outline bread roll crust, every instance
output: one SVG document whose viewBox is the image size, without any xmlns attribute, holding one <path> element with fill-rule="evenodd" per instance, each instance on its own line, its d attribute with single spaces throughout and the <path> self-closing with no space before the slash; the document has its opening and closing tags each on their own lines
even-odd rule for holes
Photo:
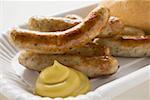
<svg viewBox="0 0 150 100">
<path fill-rule="evenodd" d="M 144 30 L 148 32 L 150 32 L 150 19 L 149 21 L 150 17 L 150 0 L 102 0 L 100 4 L 105 6 L 109 8 L 110 10 L 111 15 L 118 17 L 122 20 L 125 25 L 127 25 L 139 28 Z"/>
</svg>

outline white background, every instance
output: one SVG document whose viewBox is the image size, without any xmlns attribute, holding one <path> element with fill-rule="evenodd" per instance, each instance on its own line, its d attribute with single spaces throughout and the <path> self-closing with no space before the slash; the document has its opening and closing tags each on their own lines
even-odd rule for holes
<svg viewBox="0 0 150 100">
<path fill-rule="evenodd" d="M 44 16 L 50 16 L 55 14 L 58 13 L 69 10 L 82 7 L 93 3 L 97 2 L 99 1 L 87 0 L 78 0 L 74 1 L 68 0 L 64 1 L 60 0 L 43 1 L 44 0 L 38 1 L 33 0 L 29 1 L 14 1 L 12 0 L 8 1 L 0 0 L 0 30 L 2 30 L 6 29 L 10 27 L 15 27 L 13 26 L 23 24 L 28 21 L 28 18 L 35 15 Z"/>
</svg>

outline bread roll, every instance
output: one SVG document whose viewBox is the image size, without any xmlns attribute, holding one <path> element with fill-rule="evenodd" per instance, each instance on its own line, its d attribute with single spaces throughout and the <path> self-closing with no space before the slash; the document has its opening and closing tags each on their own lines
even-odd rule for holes
<svg viewBox="0 0 150 100">
<path fill-rule="evenodd" d="M 133 26 L 144 30 L 145 31 L 149 32 L 150 34 L 150 0 L 101 0 L 100 5 L 102 5 L 108 7 L 110 9 L 111 15 L 118 17 L 125 23 L 125 25 Z"/>
</svg>

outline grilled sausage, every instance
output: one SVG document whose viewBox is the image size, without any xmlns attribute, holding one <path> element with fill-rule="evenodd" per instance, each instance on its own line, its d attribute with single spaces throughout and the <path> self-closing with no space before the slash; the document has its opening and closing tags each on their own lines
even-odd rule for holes
<svg viewBox="0 0 150 100">
<path fill-rule="evenodd" d="M 73 27 L 74 26 L 82 22 L 82 18 L 78 17 L 80 16 L 74 15 L 67 15 L 66 18 L 60 17 L 48 17 L 34 16 L 29 19 L 28 26 L 30 30 L 33 30 L 43 32 L 50 32 L 63 31 Z"/>
<path fill-rule="evenodd" d="M 67 18 L 59 17 L 31 17 L 28 23 L 29 29 L 37 31 L 45 32 L 58 31 L 63 31 L 72 27 L 82 22 L 83 20 L 80 16 L 74 15 L 66 15 L 65 17 Z M 123 30 L 124 26 L 124 25 L 120 19 L 116 17 L 112 16 L 109 19 L 109 20 L 106 27 L 105 27 L 101 33 L 98 37 L 111 37 L 122 33 L 121 31 Z M 130 28 L 125 28 L 126 31 L 130 30 Z M 67 19 L 68 18 L 70 19 Z"/>
<path fill-rule="evenodd" d="M 139 35 L 135 36 L 131 36 L 127 35 L 129 36 L 125 36 L 110 38 L 101 38 L 95 41 L 98 43 L 102 45 L 104 45 L 110 48 L 110 50 L 111 54 L 115 56 L 128 57 L 139 57 L 150 56 L 150 35 L 145 35 L 137 36 Z"/>
<path fill-rule="evenodd" d="M 116 72 L 118 68 L 118 62 L 114 57 L 108 56 L 95 56 L 89 57 L 77 55 L 59 55 L 61 54 L 57 55 L 45 54 L 40 54 L 29 52 L 24 51 L 23 53 L 22 51 L 19 57 L 19 60 L 20 64 L 21 64 L 27 68 L 38 71 L 40 71 L 45 68 L 52 65 L 54 60 L 56 60 L 61 63 L 69 67 L 71 67 L 82 72 L 90 77 L 97 77 L 103 75 L 108 75 L 112 74 Z"/>
<path fill-rule="evenodd" d="M 102 33 L 100 32 L 105 28 L 109 18 L 109 11 L 107 8 L 101 7 L 97 7 L 89 13 L 89 15 L 79 24 L 65 31 L 57 32 L 41 32 L 33 31 L 22 29 L 14 29 L 11 31 L 10 32 L 10 39 L 16 47 L 20 48 L 21 49 L 29 50 L 34 52 L 43 53 L 58 54 L 62 54 L 67 52 L 71 50 L 71 49 L 75 49 L 82 46 L 86 44 L 90 41 Z"/>
<path fill-rule="evenodd" d="M 74 55 L 87 56 L 91 57 L 89 56 L 104 56 L 108 55 L 106 56 L 111 55 L 110 52 L 109 48 L 105 46 L 97 45 L 94 43 L 89 43 L 81 47 L 74 50 L 71 50 L 66 53 L 67 54 Z"/>
</svg>

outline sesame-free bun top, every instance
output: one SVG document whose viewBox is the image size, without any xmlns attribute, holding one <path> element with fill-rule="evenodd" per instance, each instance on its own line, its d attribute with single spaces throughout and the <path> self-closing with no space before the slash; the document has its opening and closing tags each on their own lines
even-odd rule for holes
<svg viewBox="0 0 150 100">
<path fill-rule="evenodd" d="M 119 17 L 124 23 L 126 25 L 133 26 L 144 30 L 150 33 L 150 0 L 101 0 L 100 2 L 100 6 L 101 5 L 108 7 L 110 9 L 111 15 Z"/>
</svg>

